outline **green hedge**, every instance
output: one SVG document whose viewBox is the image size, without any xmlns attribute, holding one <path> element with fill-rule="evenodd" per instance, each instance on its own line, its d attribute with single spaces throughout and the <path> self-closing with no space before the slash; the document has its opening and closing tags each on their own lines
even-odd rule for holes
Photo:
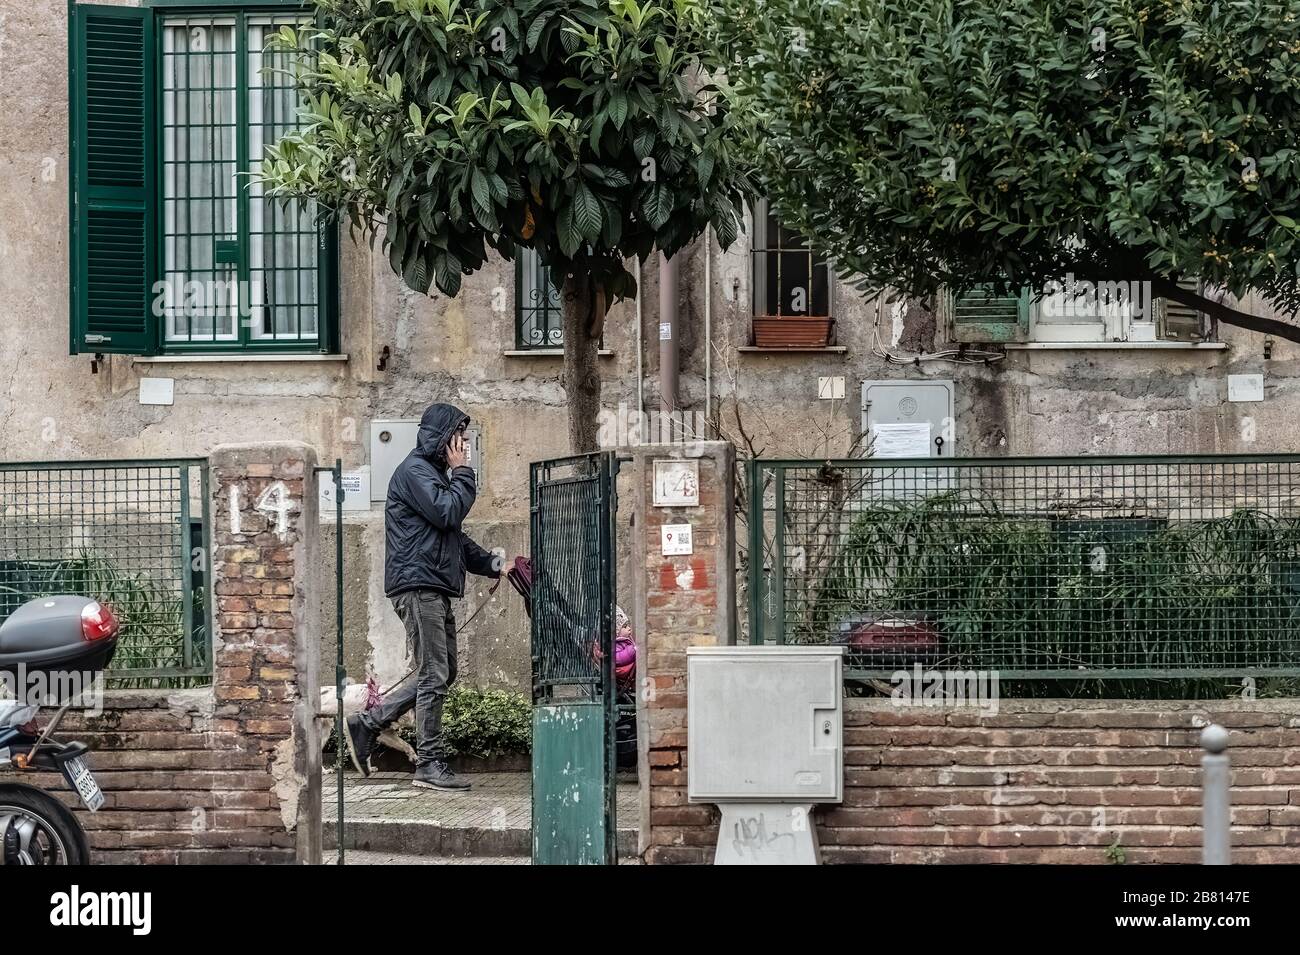
<svg viewBox="0 0 1300 955">
<path fill-rule="evenodd" d="M 443 723 L 447 755 L 489 759 L 502 756 L 531 754 L 532 704 L 528 698 L 520 694 L 502 690 L 485 690 L 468 686 L 453 686 L 444 704 Z M 413 726 L 403 726 L 401 735 L 414 745 L 415 731 Z"/>
<path fill-rule="evenodd" d="M 1170 522 L 1142 517 L 1073 519 L 1068 516 L 1028 517 L 1000 512 L 993 503 L 949 494 L 875 503 L 855 519 L 827 573 L 803 591 L 804 601 L 786 600 L 794 642 L 822 642 L 835 637 L 839 621 L 856 613 L 928 621 L 942 636 L 940 667 L 989 670 L 1160 669 L 1172 672 L 1190 668 L 1276 668 L 1300 666 L 1300 523 L 1243 507 L 1222 518 Z"/>
</svg>

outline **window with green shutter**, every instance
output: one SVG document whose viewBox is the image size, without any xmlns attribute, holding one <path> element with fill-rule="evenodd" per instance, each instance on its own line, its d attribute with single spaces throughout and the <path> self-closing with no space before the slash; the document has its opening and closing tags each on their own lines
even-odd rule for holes
<svg viewBox="0 0 1300 955">
<path fill-rule="evenodd" d="M 1193 308 L 1150 296 L 1150 282 L 1112 282 L 1090 283 L 1065 280 L 1036 297 L 1028 288 L 1015 296 L 996 293 L 991 286 L 979 287 L 961 295 L 947 294 L 944 299 L 951 339 L 957 342 L 1002 343 L 1030 342 L 1057 347 L 1084 347 L 1122 343 L 1138 345 L 1173 342 L 1195 344 L 1209 340 L 1212 336 L 1204 315 Z M 1196 279 L 1179 281 L 1184 288 L 1197 289 Z"/>
<path fill-rule="evenodd" d="M 952 340 L 959 342 L 977 342 L 990 343 L 1027 341 L 1029 337 L 1030 308 L 1032 299 L 1029 290 L 1022 290 L 1019 295 L 998 294 L 992 287 L 978 287 L 962 295 L 946 295 Z"/>
<path fill-rule="evenodd" d="M 264 150 L 300 121 L 293 73 L 304 66 L 263 48 L 281 25 L 303 26 L 312 20 L 294 4 L 265 3 L 197 9 L 159 4 L 145 9 L 73 5 L 71 105 L 74 116 L 73 352 L 122 352 L 331 351 L 336 349 L 336 234 L 310 204 L 269 199 L 255 176 Z M 102 169 L 121 179 L 105 199 Z M 101 206 L 117 217 L 105 221 Z"/>
<path fill-rule="evenodd" d="M 152 18 L 148 11 L 130 8 L 75 6 L 70 10 L 70 140 L 72 145 L 71 270 L 72 352 L 148 352 L 154 344 L 149 295 L 157 267 L 152 243 L 155 183 L 151 158 L 155 142 L 151 91 L 154 81 Z"/>
</svg>

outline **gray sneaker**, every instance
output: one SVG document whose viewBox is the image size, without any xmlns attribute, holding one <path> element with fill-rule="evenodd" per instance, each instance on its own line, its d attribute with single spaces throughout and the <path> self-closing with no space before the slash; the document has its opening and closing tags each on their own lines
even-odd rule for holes
<svg viewBox="0 0 1300 955">
<path fill-rule="evenodd" d="M 365 778 L 370 775 L 369 759 L 374 747 L 378 734 L 366 726 L 359 715 L 353 715 L 346 719 L 344 727 L 344 737 L 349 755 L 354 766 Z"/>
<path fill-rule="evenodd" d="M 456 792 L 468 791 L 472 786 L 468 781 L 452 772 L 445 761 L 437 760 L 417 767 L 414 774 L 413 784 L 417 787 L 428 788 L 441 791 Z"/>
</svg>

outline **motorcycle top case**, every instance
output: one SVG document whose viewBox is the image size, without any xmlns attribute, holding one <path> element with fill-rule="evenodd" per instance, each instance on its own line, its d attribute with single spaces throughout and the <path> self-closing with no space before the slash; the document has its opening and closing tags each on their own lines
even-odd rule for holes
<svg viewBox="0 0 1300 955">
<path fill-rule="evenodd" d="M 87 606 L 96 603 L 90 598 L 79 596 L 53 596 L 35 599 L 21 606 L 0 625 L 0 671 L 15 673 L 21 666 L 27 671 L 70 671 L 97 672 L 105 668 L 111 660 L 118 642 L 118 633 L 92 640 L 86 638 L 82 627 L 82 612 Z"/>
</svg>

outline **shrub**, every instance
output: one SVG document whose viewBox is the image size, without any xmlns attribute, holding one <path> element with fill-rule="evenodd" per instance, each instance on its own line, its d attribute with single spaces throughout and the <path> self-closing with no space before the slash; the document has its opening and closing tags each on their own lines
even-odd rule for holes
<svg viewBox="0 0 1300 955">
<path fill-rule="evenodd" d="M 532 704 L 524 695 L 507 691 L 454 686 L 447 697 L 443 712 L 443 725 L 447 755 L 485 758 L 514 755 L 527 755 L 531 753 Z M 414 727 L 403 727 L 402 736 L 414 744 Z"/>
<path fill-rule="evenodd" d="M 1067 515 L 1033 516 L 1003 513 L 992 500 L 967 501 L 953 493 L 874 503 L 855 520 L 835 559 L 794 607 L 805 611 L 791 642 L 824 642 L 846 614 L 926 620 L 941 633 L 942 649 L 934 665 L 945 668 L 1029 671 L 1030 679 L 1009 679 L 1000 687 L 1005 696 L 1223 696 L 1242 681 L 1228 678 L 1186 679 L 1178 671 L 1293 668 L 1300 655 L 1300 522 L 1243 507 L 1223 517 L 1171 522 L 1140 518 L 1077 519 Z M 1168 670 L 1170 678 L 1091 681 L 1034 680 L 1035 670 Z M 1270 680 L 1254 692 L 1284 696 L 1296 688 L 1293 680 Z"/>
</svg>

